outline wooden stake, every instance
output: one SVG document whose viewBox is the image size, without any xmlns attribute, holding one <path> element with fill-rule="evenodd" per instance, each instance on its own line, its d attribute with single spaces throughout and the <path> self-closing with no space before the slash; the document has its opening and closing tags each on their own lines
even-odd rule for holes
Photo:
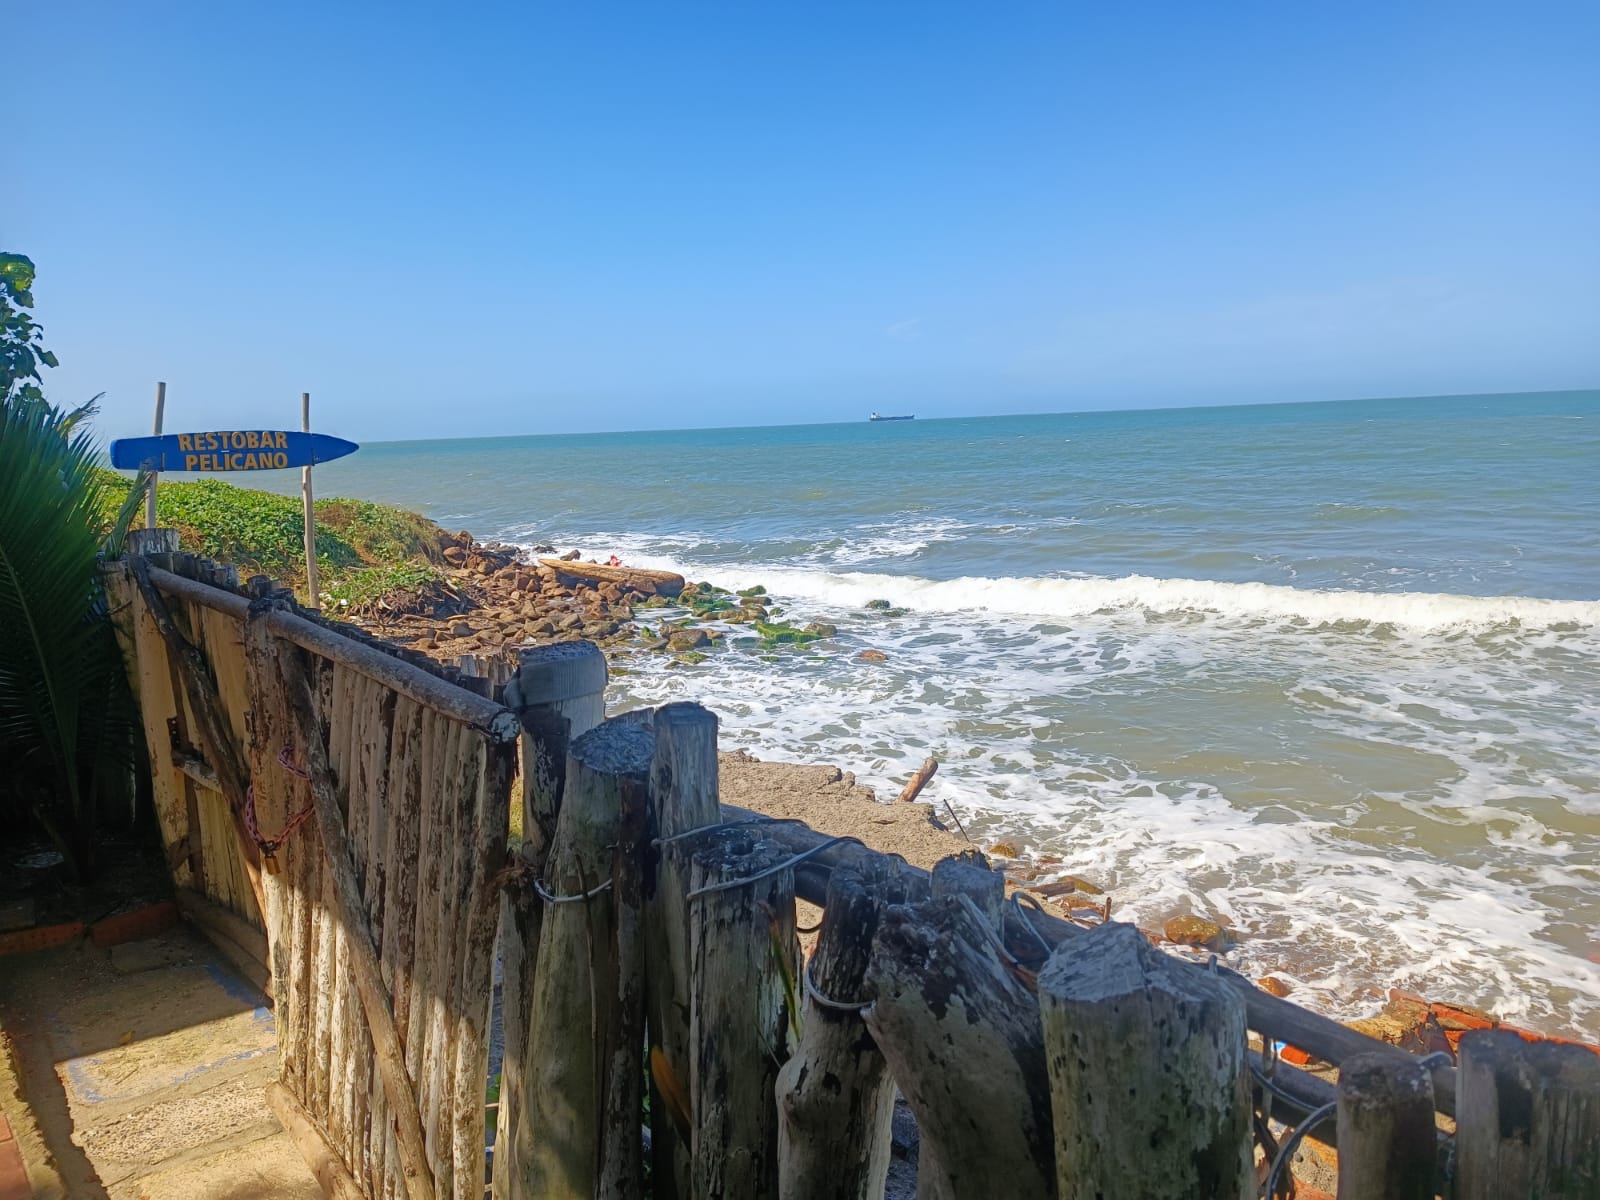
<svg viewBox="0 0 1600 1200">
<path fill-rule="evenodd" d="M 157 517 L 156 506 L 157 502 L 156 491 L 158 472 L 152 472 L 149 481 L 146 505 L 146 528 L 152 530 L 156 529 Z M 162 434 L 164 418 L 164 409 L 166 385 L 164 381 L 157 384 L 153 426 L 153 433 L 158 436 Z"/>
<path fill-rule="evenodd" d="M 1054 1200 L 1055 1188 L 1049 1082 L 1046 1073 L 1037 999 L 996 956 L 991 926 L 969 897 L 956 896 L 887 909 L 878 930 L 866 981 L 876 998 L 863 1017 L 918 1121 L 922 1152 L 940 1167 L 941 1178 L 924 1183 L 919 1174 L 919 1195 L 980 1200 L 1003 1194 L 1012 1200 Z M 1139 1195 L 1136 1189 L 1106 1194 Z"/>
<path fill-rule="evenodd" d="M 647 968 L 650 981 L 649 1006 L 649 1043 L 659 1050 L 680 1086 L 687 1087 L 693 1053 L 690 1041 L 690 1019 L 688 863 L 694 839 L 682 839 L 662 845 L 652 894 L 647 894 Z M 651 792 L 656 811 L 657 835 L 665 839 L 718 822 L 717 717 L 708 710 L 694 703 L 675 703 L 656 710 L 656 751 L 651 770 Z M 653 1090 L 651 1105 L 652 1184 L 660 1200 L 688 1200 L 690 1174 L 690 1147 L 680 1135 L 666 1099 Z"/>
<path fill-rule="evenodd" d="M 1600 1195 L 1600 1056 L 1580 1045 L 1526 1042 L 1508 1030 L 1481 1030 L 1466 1033 L 1459 1044 L 1455 1200 L 1490 1200 L 1501 1197 L 1539 1197 L 1543 1200 L 1592 1200 Z"/>
<path fill-rule="evenodd" d="M 314 707 L 310 682 L 295 652 L 278 656 L 291 708 L 298 726 L 298 739 L 305 753 L 318 828 L 322 836 L 325 865 L 330 869 L 339 917 L 350 936 L 352 971 L 372 1036 L 388 1108 L 395 1119 L 407 1193 L 411 1200 L 434 1200 L 434 1178 L 428 1163 L 416 1097 L 408 1077 L 388 993 L 381 978 L 369 926 L 354 875 L 349 844 Z"/>
<path fill-rule="evenodd" d="M 648 710 L 608 720 L 574 741 L 569 752 L 567 786 L 542 885 L 550 896 L 579 898 L 548 901 L 541 925 L 538 963 L 552 966 L 536 971 L 528 1039 L 524 1051 L 524 1097 L 516 1121 L 513 1165 L 518 1177 L 509 1194 L 534 1200 L 590 1200 L 599 1195 L 636 1195 L 640 1186 L 640 1093 L 643 1077 L 643 996 L 628 1000 L 635 1012 L 624 1011 L 627 977 L 639 974 L 636 914 L 625 915 L 629 897 L 615 891 L 626 797 L 645 791 L 655 743 Z M 615 1122 L 628 1106 L 612 1090 L 631 1088 L 634 1102 L 622 1129 Z"/>
<path fill-rule="evenodd" d="M 1433 1200 L 1436 1194 L 1436 1130 L 1431 1080 L 1420 1063 L 1403 1064 L 1386 1055 L 1357 1055 L 1343 1063 L 1337 1084 L 1338 1168 L 1338 1193 L 1341 1200 Z"/>
<path fill-rule="evenodd" d="M 865 1028 L 860 1011 L 834 1008 L 826 1000 L 847 1004 L 870 1000 L 865 981 L 874 936 L 886 905 L 927 900 L 927 885 L 916 890 L 886 856 L 832 873 L 816 949 L 807 967 L 817 996 L 804 984 L 802 1035 L 795 1053 L 779 1072 L 777 1086 L 779 1116 L 779 1194 L 786 1200 L 877 1200 L 882 1196 L 889 1167 L 895 1087 L 882 1054 Z"/>
<path fill-rule="evenodd" d="M 521 726 L 523 842 L 515 853 L 521 884 L 505 890 L 501 903 L 502 1013 L 504 1043 L 493 1174 L 494 1200 L 521 1194 L 514 1167 L 519 1141 L 517 1118 L 524 1096 L 524 1066 L 544 907 L 531 883 L 544 877 L 566 786 L 567 757 L 571 742 L 603 721 L 607 671 L 604 655 L 594 643 L 582 641 L 534 647 L 521 653 L 518 675 L 506 689 L 506 703 L 517 713 Z"/>
<path fill-rule="evenodd" d="M 1131 925 L 1108 922 L 1053 954 L 1038 979 L 1054 1124 L 1055 1172 L 1060 1200 L 1089 1200 L 1112 1195 L 1136 1196 L 1150 1200 L 1247 1200 L 1254 1195 L 1249 1094 L 1245 1057 L 1246 1036 L 1243 1005 L 1221 981 L 1197 972 L 1178 970 Z"/>
<path fill-rule="evenodd" d="M 778 1197 L 776 1075 L 791 1049 L 791 1011 L 783 977 L 798 981 L 799 954 L 795 925 L 792 870 L 784 870 L 746 884 L 703 894 L 690 900 L 691 1059 L 689 1084 L 693 1129 L 691 1189 L 694 1200 L 774 1200 Z M 733 829 L 699 838 L 691 852 L 691 891 L 757 875 L 783 861 L 784 855 L 758 843 L 747 830 Z"/>
<path fill-rule="evenodd" d="M 302 488 L 304 519 L 304 545 L 307 564 L 308 607 L 314 610 L 320 610 L 320 584 L 315 542 L 315 522 L 312 479 L 312 466 L 308 464 L 302 468 Z M 302 393 L 302 432 L 311 433 L 309 393 Z"/>
</svg>

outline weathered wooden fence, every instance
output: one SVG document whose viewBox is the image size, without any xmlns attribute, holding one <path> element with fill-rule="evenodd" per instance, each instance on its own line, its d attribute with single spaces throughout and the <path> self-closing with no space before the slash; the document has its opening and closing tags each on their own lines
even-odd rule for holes
<svg viewBox="0 0 1600 1200">
<path fill-rule="evenodd" d="M 585 641 L 533 647 L 491 702 L 485 680 L 451 680 L 301 615 L 269 587 L 241 597 L 211 568 L 155 555 L 112 568 L 150 740 L 164 837 L 178 883 L 245 929 L 263 912 L 283 1063 L 274 1101 L 332 1195 L 474 1197 L 484 1188 L 485 1040 L 498 921 L 503 968 L 504 1054 L 492 1174 L 494 1197 L 875 1198 L 883 1195 L 897 1089 L 919 1124 L 918 1197 L 1246 1197 L 1291 1194 L 1285 1166 L 1304 1136 L 1337 1147 L 1341 1197 L 1600 1197 L 1600 1058 L 1582 1047 L 1527 1043 L 1508 1031 L 1467 1034 L 1459 1068 L 1445 1055 L 1419 1058 L 1265 993 L 1231 971 L 1166 956 L 1127 924 L 1075 925 L 1028 904 L 974 851 L 922 871 L 858 844 L 718 803 L 716 717 L 691 702 L 604 719 L 605 659 Z M 520 732 L 523 842 L 506 862 L 508 802 Z M 1289 1043 L 1341 1068 L 1337 1085 L 1276 1059 L 1275 1046 Z M 824 907 L 814 953 L 803 959 L 794 926 L 797 897 Z"/>
<path fill-rule="evenodd" d="M 270 967 L 282 1074 L 272 1098 L 287 1126 L 301 1134 L 325 1183 L 350 1195 L 420 1197 L 477 1196 L 485 1179 L 484 1112 L 492 968 L 517 735 L 515 718 L 491 701 L 297 613 L 288 599 L 266 587 L 254 601 L 218 584 L 214 567 L 170 554 L 170 544 L 145 541 L 145 551 L 107 572 L 140 694 L 163 833 L 180 890 L 209 933 L 244 940 L 246 969 Z M 212 905 L 231 909 L 235 923 L 209 921 Z"/>
</svg>

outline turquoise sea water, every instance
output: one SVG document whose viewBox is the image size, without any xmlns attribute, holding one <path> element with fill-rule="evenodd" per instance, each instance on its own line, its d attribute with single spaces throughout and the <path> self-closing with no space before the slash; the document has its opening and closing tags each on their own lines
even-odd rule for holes
<svg viewBox="0 0 1600 1200">
<path fill-rule="evenodd" d="M 1301 1000 L 1338 1013 L 1362 1011 L 1389 985 L 1483 1006 L 1554 1033 L 1600 1034 L 1600 395 L 1584 393 L 380 444 L 317 471 L 319 490 L 406 504 L 482 538 L 573 547 L 740 587 L 763 582 L 795 618 L 837 623 L 840 637 L 775 663 L 735 646 L 692 668 L 640 658 L 615 683 L 619 704 L 696 697 L 722 714 L 726 741 L 771 757 L 835 762 L 883 790 L 896 789 L 928 752 L 943 764 L 927 798 L 951 805 L 974 835 L 1015 841 L 1105 885 L 1123 916 L 1153 925 L 1186 909 L 1220 916 L 1243 935 L 1230 957 L 1242 970 L 1290 977 Z M 862 608 L 878 597 L 906 611 L 885 617 Z M 887 664 L 855 661 L 866 646 L 887 651 Z"/>
</svg>

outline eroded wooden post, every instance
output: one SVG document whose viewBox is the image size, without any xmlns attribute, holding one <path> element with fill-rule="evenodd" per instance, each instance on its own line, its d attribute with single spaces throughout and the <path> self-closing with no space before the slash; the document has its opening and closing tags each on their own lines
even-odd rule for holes
<svg viewBox="0 0 1600 1200">
<path fill-rule="evenodd" d="M 569 751 L 566 789 L 542 881 L 544 910 L 526 1046 L 523 1057 L 524 1097 L 514 1118 L 511 1169 L 517 1177 L 512 1194 L 542 1200 L 589 1200 L 598 1195 L 637 1195 L 640 1187 L 644 1012 L 640 974 L 638 893 L 616 883 L 627 870 L 618 857 L 639 856 L 628 843 L 624 816 L 646 793 L 655 739 L 646 711 L 610 719 L 574 740 Z"/>
<path fill-rule="evenodd" d="M 1243 1005 L 1221 980 L 1184 968 L 1150 946 L 1135 926 L 1109 922 L 1057 949 L 1038 976 L 1055 1130 L 1055 1171 L 1061 1200 L 1091 1200 L 1110 1195 L 1138 1196 L 1150 1200 L 1247 1200 L 1255 1194 Z"/>
<path fill-rule="evenodd" d="M 919 1159 L 919 1190 L 955 1200 L 987 1200 L 999 1193 L 1020 1200 L 1052 1200 L 1055 1193 L 1049 1083 L 1045 1069 L 1038 1002 L 1019 971 L 998 958 L 992 925 L 969 895 L 959 894 L 916 905 L 889 907 L 880 921 L 866 982 L 876 998 L 863 1017 L 916 1117 L 921 1135 L 920 1151 L 938 1165 L 940 1175 L 925 1185 Z"/>
<path fill-rule="evenodd" d="M 662 841 L 652 893 L 647 893 L 647 966 L 649 978 L 649 1040 L 653 1054 L 651 1120 L 652 1186 L 658 1200 L 685 1200 L 689 1195 L 691 1146 L 678 1130 L 682 1114 L 672 1112 L 672 1101 L 661 1094 L 662 1085 L 687 1095 L 691 1059 L 690 1023 L 688 859 L 695 841 L 677 836 L 718 822 L 717 716 L 696 703 L 675 703 L 656 710 L 656 748 L 651 770 L 651 792 L 656 814 L 657 835 Z"/>
<path fill-rule="evenodd" d="M 1436 1195 L 1436 1129 L 1431 1080 L 1420 1061 L 1408 1063 L 1383 1054 L 1356 1055 L 1341 1064 L 1337 1088 L 1338 1193 L 1340 1200 L 1430 1200 Z"/>
<path fill-rule="evenodd" d="M 1484 1030 L 1465 1033 L 1459 1045 L 1455 1200 L 1485 1200 L 1512 1196 L 1559 1200 L 1600 1198 L 1600 1055 L 1577 1045 L 1526 1042 L 1508 1030 Z"/>
<path fill-rule="evenodd" d="M 802 1035 L 795 1053 L 778 1074 L 780 1193 L 784 1200 L 877 1200 L 882 1196 L 889 1167 L 895 1087 L 882 1054 L 865 1027 L 860 1006 L 871 999 L 864 981 L 879 920 L 886 906 L 928 899 L 926 886 L 916 895 L 897 861 L 873 856 L 857 867 L 832 872 L 816 949 L 806 967 L 811 984 L 802 983 Z"/>
<path fill-rule="evenodd" d="M 699 838 L 692 852 L 690 915 L 691 1045 L 690 1088 L 692 1131 L 691 1193 L 696 1200 L 774 1200 L 778 1197 L 776 1075 L 791 1049 L 793 1014 L 786 981 L 797 980 L 799 956 L 795 930 L 793 872 L 789 868 L 756 878 L 786 859 L 783 853 L 761 845 L 747 830 L 736 828 Z"/>
<path fill-rule="evenodd" d="M 523 842 L 514 854 L 521 878 L 504 892 L 501 905 L 502 1013 L 504 1041 L 492 1188 L 495 1200 L 518 1196 L 512 1164 L 517 1142 L 515 1119 L 524 1097 L 523 1074 L 543 907 L 530 882 L 543 877 L 566 783 L 566 764 L 570 742 L 603 721 L 607 670 L 603 653 L 591 642 L 583 641 L 538 646 L 522 652 L 517 676 L 506 689 L 505 703 L 517 713 L 521 725 L 522 799 Z"/>
</svg>

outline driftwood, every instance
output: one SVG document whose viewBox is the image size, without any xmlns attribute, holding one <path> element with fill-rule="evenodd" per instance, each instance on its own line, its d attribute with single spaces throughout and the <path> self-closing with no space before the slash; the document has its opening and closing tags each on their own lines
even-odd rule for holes
<svg viewBox="0 0 1600 1200">
<path fill-rule="evenodd" d="M 629 975 L 638 975 L 637 912 L 621 913 L 630 897 L 617 894 L 615 883 L 624 809 L 632 803 L 624 794 L 645 790 L 655 742 L 646 711 L 608 720 L 575 740 L 569 751 L 567 785 L 542 885 L 548 894 L 542 925 L 536 971 L 529 1029 L 524 1058 L 525 1089 L 513 1143 L 518 1180 L 511 1194 L 544 1200 L 589 1200 L 599 1193 L 603 1154 L 631 1154 L 632 1162 L 605 1168 L 619 1195 L 639 1182 L 639 1091 L 643 1080 L 643 994 L 638 997 L 636 1019 L 620 1002 Z M 632 1086 L 635 1101 L 625 1147 L 605 1147 L 605 1114 L 613 1108 L 608 1092 Z"/>
<path fill-rule="evenodd" d="M 1248 1200 L 1255 1195 L 1243 1005 L 1220 980 L 1179 969 L 1133 926 L 1108 922 L 1054 953 L 1038 980 L 1055 1128 L 1055 1171 L 1060 1200 L 1091 1200 L 1110 1195 L 1138 1196 L 1150 1200 Z"/>
<path fill-rule="evenodd" d="M 1338 1159 L 1339 1195 L 1346 1200 L 1431 1200 L 1436 1194 L 1436 1128 L 1430 1081 L 1421 1063 L 1399 1064 L 1385 1056 L 1359 1055 L 1343 1064 L 1337 1086 Z"/>
<path fill-rule="evenodd" d="M 1465 1033 L 1460 1043 L 1455 1200 L 1489 1200 L 1502 1197 L 1539 1197 L 1543 1200 L 1592 1200 L 1600 1195 L 1600 1055 L 1574 1044 L 1528 1043 L 1509 1030 L 1484 1030 Z"/>
<path fill-rule="evenodd" d="M 888 858 L 870 860 L 860 869 L 842 869 L 832 875 L 815 952 L 806 966 L 811 984 L 804 985 L 802 1032 L 798 1048 L 778 1074 L 779 1148 L 779 1191 L 784 1200 L 877 1200 L 882 1196 L 889 1165 L 895 1087 L 883 1056 L 865 1027 L 860 1009 L 867 1000 L 865 977 L 880 916 L 886 906 L 928 899 L 925 886 L 918 892 Z"/>
<path fill-rule="evenodd" d="M 689 1085 L 693 1126 L 691 1188 L 695 1200 L 777 1200 L 777 1116 L 774 1090 L 777 1071 L 789 1054 L 793 1013 L 785 979 L 796 980 L 799 956 L 794 917 L 792 871 L 784 869 L 751 882 L 694 895 L 690 898 L 691 1059 Z M 756 842 L 746 830 L 734 829 L 698 838 L 691 855 L 691 892 L 754 877 L 782 862 L 784 856 Z"/>
<path fill-rule="evenodd" d="M 914 801 L 937 771 L 939 764 L 935 757 L 929 756 L 924 761 L 899 795 L 898 802 L 903 803 Z"/>
<path fill-rule="evenodd" d="M 1266 992 L 1235 971 L 1219 967 L 1214 974 L 1239 995 L 1245 1006 L 1248 1027 L 1274 1039 L 1294 1045 L 1336 1066 L 1353 1055 L 1370 1052 L 1388 1055 L 1400 1062 L 1414 1062 L 1416 1056 Z M 757 826 L 764 840 L 791 853 L 814 852 L 795 872 L 796 895 L 814 904 L 824 904 L 830 871 L 842 866 L 857 865 L 876 854 L 862 845 L 845 843 L 823 847 L 828 836 L 796 824 L 769 822 Z M 1053 949 L 1068 939 L 1084 936 L 1085 929 L 1048 913 L 1020 912 L 1013 906 L 1006 906 L 1004 936 L 1009 951 L 1028 966 L 1041 967 L 1046 956 L 1038 943 L 1041 938 Z M 1442 1063 L 1429 1067 L 1436 1109 L 1449 1116 L 1455 1113 L 1456 1069 Z M 724 821 L 764 821 L 761 813 L 724 803 L 720 808 Z M 1285 1064 L 1276 1067 L 1286 1078 L 1307 1081 L 1313 1078 Z M 928 879 L 928 872 L 908 864 L 900 869 L 913 878 Z M 1211 972 L 1206 967 L 1175 959 L 1182 970 Z M 1295 1088 L 1303 1094 L 1317 1090 L 1313 1082 Z M 1334 1125 L 1330 1121 L 1309 1136 L 1316 1138 Z"/>
<path fill-rule="evenodd" d="M 649 980 L 649 1043 L 660 1058 L 654 1077 L 665 1071 L 680 1095 L 687 1087 L 692 1057 L 690 1025 L 688 858 L 694 842 L 678 835 L 718 822 L 717 717 L 699 704 L 679 703 L 660 707 L 655 714 L 656 746 L 651 769 L 651 795 L 656 811 L 657 836 L 663 840 L 646 906 L 647 940 L 646 957 Z M 660 1200 L 688 1200 L 692 1147 L 678 1130 L 685 1114 L 673 1112 L 658 1083 L 651 1095 L 651 1145 L 653 1193 Z"/>
<path fill-rule="evenodd" d="M 866 983 L 876 996 L 864 1019 L 917 1119 L 923 1155 L 931 1151 L 943 1177 L 929 1182 L 934 1194 L 954 1200 L 983 1200 L 1000 1194 L 1019 1200 L 1050 1200 L 1055 1194 L 1051 1113 L 1037 999 L 995 954 L 993 931 L 970 898 L 959 895 L 922 904 L 888 908 L 879 927 Z"/>
<path fill-rule="evenodd" d="M 668 597 L 675 597 L 684 589 L 685 581 L 681 575 L 666 571 L 621 567 L 541 557 L 539 564 L 565 578 L 595 585 L 614 583 L 624 587 L 638 588 Z"/>
<path fill-rule="evenodd" d="M 435 1194 L 433 1173 L 428 1164 L 417 1101 L 407 1073 L 388 993 L 384 988 L 369 927 L 352 867 L 348 840 L 305 670 L 293 652 L 279 656 L 280 669 L 305 755 L 318 826 L 340 920 L 349 935 L 354 979 L 371 1034 L 388 1109 L 394 1119 L 405 1184 L 410 1200 L 431 1200 Z"/>
<path fill-rule="evenodd" d="M 526 1050 L 544 906 L 531 883 L 544 877 L 565 787 L 568 751 L 572 741 L 603 721 L 607 672 L 604 656 L 592 642 L 580 641 L 536 647 L 521 653 L 518 674 L 506 690 L 506 702 L 517 714 L 522 727 L 523 793 L 521 797 L 523 840 L 516 852 L 517 882 L 505 890 L 501 910 L 503 1056 L 492 1184 L 495 1200 L 521 1195 L 514 1166 L 520 1139 L 514 1120 L 524 1102 Z"/>
</svg>

